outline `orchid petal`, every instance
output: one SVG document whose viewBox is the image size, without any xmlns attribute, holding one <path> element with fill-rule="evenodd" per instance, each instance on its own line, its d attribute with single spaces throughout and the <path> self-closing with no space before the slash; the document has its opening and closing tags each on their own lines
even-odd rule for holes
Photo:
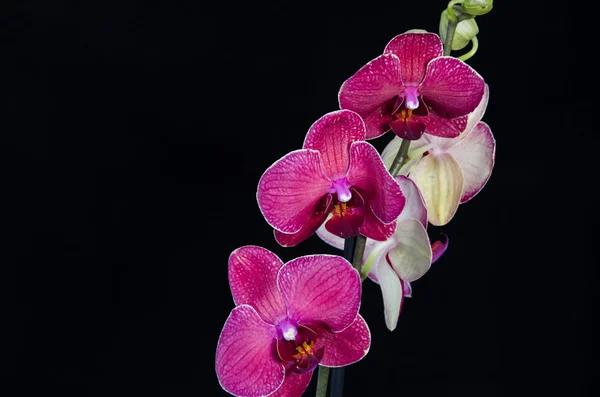
<svg viewBox="0 0 600 397">
<path fill-rule="evenodd" d="M 433 59 L 442 56 L 442 43 L 438 35 L 428 32 L 422 33 L 404 33 L 395 37 L 389 42 L 385 48 L 384 53 L 394 53 L 400 60 L 401 79 L 404 84 L 416 86 L 422 81 L 425 75 L 427 64 Z"/>
<path fill-rule="evenodd" d="M 366 243 L 364 262 L 362 271 L 367 272 L 370 279 L 375 282 L 379 283 L 376 272 L 379 265 L 384 264 L 388 266 L 386 257 L 388 252 L 396 246 L 396 241 L 393 237 L 383 242 L 375 242 L 372 240 L 368 239 Z M 367 248 L 371 245 L 368 255 L 366 254 Z"/>
<path fill-rule="evenodd" d="M 351 161 L 347 176 L 348 182 L 352 185 L 361 188 L 363 196 L 377 218 L 378 218 L 384 223 L 391 223 L 399 216 L 405 204 L 405 198 L 398 183 L 386 169 L 377 150 L 370 144 L 366 142 L 354 142 L 351 147 Z"/>
<path fill-rule="evenodd" d="M 221 387 L 227 392 L 236 396 L 253 397 L 266 396 L 278 389 L 284 381 L 285 375 L 285 367 L 273 357 L 273 346 L 276 335 L 275 327 L 263 321 L 255 309 L 248 305 L 241 305 L 232 310 L 221 332 L 217 346 L 215 364 L 217 376 Z"/>
<path fill-rule="evenodd" d="M 344 247 L 345 239 L 342 238 L 330 232 L 323 226 L 322 226 L 317 229 L 316 233 L 323 241 L 332 246 L 343 251 Z"/>
<path fill-rule="evenodd" d="M 377 217 L 374 214 L 370 207 L 367 206 L 364 213 L 364 217 L 363 222 L 359 229 L 360 234 L 364 235 L 364 236 L 377 241 L 385 241 L 393 235 L 396 228 L 396 220 L 389 223 L 384 223 Z"/>
<path fill-rule="evenodd" d="M 361 289 L 361 283 L 358 271 L 345 259 L 340 256 L 328 255 L 309 255 L 294 259 L 284 265 L 281 269 L 278 276 L 278 287 L 282 294 L 288 309 L 288 316 L 299 323 L 307 324 L 312 323 L 320 323 L 325 324 L 334 332 L 341 331 L 350 325 L 356 317 L 360 305 Z"/>
<path fill-rule="evenodd" d="M 425 101 L 438 115 L 448 118 L 453 118 L 465 115 L 473 111 L 480 102 L 483 95 L 485 83 L 482 77 L 472 68 L 464 62 L 456 58 L 449 56 L 444 56 L 432 60 L 428 65 L 425 77 L 419 87 L 419 91 L 422 95 Z"/>
<path fill-rule="evenodd" d="M 344 239 L 356 237 L 359 233 L 361 226 L 365 220 L 366 206 L 359 194 L 355 191 L 352 199 L 355 203 L 360 201 L 360 205 L 353 206 L 349 206 L 342 212 L 338 212 L 334 209 L 332 213 L 334 215 L 326 221 L 324 225 L 328 231 Z"/>
<path fill-rule="evenodd" d="M 394 54 L 383 54 L 366 64 L 342 84 L 338 96 L 340 109 L 348 109 L 357 112 L 365 121 L 367 129 L 366 134 L 366 139 L 372 139 L 382 135 L 389 130 L 389 123 L 391 117 L 387 108 L 394 105 L 387 102 L 395 102 L 396 98 L 402 91 L 404 87 L 401 81 L 400 72 L 400 59 Z"/>
<path fill-rule="evenodd" d="M 449 240 L 447 236 L 443 235 L 444 239 L 442 240 L 435 241 L 435 242 L 431 244 L 432 254 L 432 258 L 431 262 L 432 264 L 436 262 L 442 255 L 447 249 L 449 244 Z"/>
<path fill-rule="evenodd" d="M 412 287 L 410 282 L 400 279 L 403 290 L 403 297 L 412 297 Z"/>
<path fill-rule="evenodd" d="M 289 234 L 280 232 L 274 229 L 274 236 L 276 240 L 281 246 L 288 247 L 294 246 L 307 239 L 325 222 L 331 210 L 332 196 L 329 194 L 321 200 L 315 209 L 314 214 L 302 228 L 296 233 Z"/>
<path fill-rule="evenodd" d="M 328 367 L 338 367 L 350 365 L 362 359 L 369 352 L 371 341 L 371 335 L 367 324 L 361 315 L 357 315 L 353 323 L 347 328 L 340 332 L 336 333 L 331 332 L 323 327 L 319 327 L 319 336 L 317 340 L 317 349 L 320 345 L 325 346 L 324 355 L 319 364 Z"/>
<path fill-rule="evenodd" d="M 384 315 L 386 326 L 392 332 L 396 327 L 401 309 L 404 296 L 401 282 L 397 275 L 387 262 L 379 262 L 375 270 L 377 280 L 378 280 L 382 293 L 384 308 Z"/>
<path fill-rule="evenodd" d="M 430 155 L 423 157 L 410 173 L 410 177 L 418 187 L 426 204 L 429 222 L 436 226 L 442 226 L 448 223 L 454 215 L 458 207 L 463 187 L 463 174 L 460 165 L 450 153 L 442 153 L 438 155 Z"/>
<path fill-rule="evenodd" d="M 425 126 L 424 134 L 445 138 L 453 138 L 459 136 L 466 128 L 468 118 L 467 115 L 455 118 L 447 118 L 439 115 L 434 112 L 430 112 L 427 116 L 412 115 L 411 118 L 424 124 Z"/>
<path fill-rule="evenodd" d="M 264 248 L 256 246 L 242 246 L 231 253 L 228 264 L 229 282 L 233 298 L 236 305 L 246 304 L 252 306 L 263 320 L 272 324 L 276 324 L 278 320 L 286 315 L 286 308 L 282 297 L 277 289 L 276 280 L 279 269 L 283 266 L 283 262 L 272 252 Z"/>
<path fill-rule="evenodd" d="M 310 383 L 312 377 L 313 371 L 311 371 L 306 373 L 298 374 L 291 372 L 287 375 L 283 384 L 277 391 L 267 397 L 300 397 L 304 392 L 307 388 Z"/>
<path fill-rule="evenodd" d="M 406 204 L 402 212 L 396 222 L 401 222 L 410 218 L 418 220 L 425 227 L 427 227 L 427 210 L 422 196 L 416 184 L 409 178 L 405 176 L 399 175 L 396 178 L 406 199 Z"/>
<path fill-rule="evenodd" d="M 428 140 L 428 136 L 424 135 L 419 140 L 411 141 L 408 153 L 408 160 L 401 168 L 398 175 L 408 175 L 411 170 L 421 158 L 424 152 L 428 150 L 428 148 L 431 144 Z M 381 157 L 387 170 L 390 169 L 399 150 L 403 140 L 396 135 L 386 146 L 382 152 Z"/>
<path fill-rule="evenodd" d="M 491 175 L 495 160 L 495 150 L 496 144 L 492 133 L 488 125 L 483 122 L 479 122 L 472 130 L 465 133 L 458 143 L 453 146 L 448 150 L 460 165 L 464 176 L 464 182 L 463 193 L 460 202 L 462 203 L 466 202 L 476 195 L 485 185 Z"/>
<path fill-rule="evenodd" d="M 473 129 L 481 120 L 486 110 L 489 100 L 489 88 L 488 84 L 485 84 L 484 93 L 481 100 L 479 104 L 474 111 L 468 114 L 468 119 L 466 127 L 464 131 L 467 132 Z"/>
<path fill-rule="evenodd" d="M 400 279 L 410 282 L 417 280 L 425 274 L 431 266 L 432 252 L 428 235 L 426 230 L 422 223 L 415 219 L 407 219 L 398 223 L 394 238 L 397 244 L 388 252 L 387 257 L 389 263 Z"/>
<path fill-rule="evenodd" d="M 313 124 L 306 135 L 303 148 L 316 150 L 320 152 L 324 174 L 331 180 L 336 180 L 345 177 L 349 164 L 349 149 L 352 142 L 365 139 L 365 126 L 364 122 L 358 114 L 349 110 L 339 110 L 324 115 Z"/>
<path fill-rule="evenodd" d="M 285 233 L 296 233 L 307 223 L 314 214 L 314 208 L 322 197 L 327 194 L 331 186 L 331 181 L 323 174 L 319 152 L 307 149 L 303 149 L 289 153 L 277 161 L 265 171 L 259 181 L 257 196 L 258 205 L 267 222 L 275 229 Z"/>
</svg>

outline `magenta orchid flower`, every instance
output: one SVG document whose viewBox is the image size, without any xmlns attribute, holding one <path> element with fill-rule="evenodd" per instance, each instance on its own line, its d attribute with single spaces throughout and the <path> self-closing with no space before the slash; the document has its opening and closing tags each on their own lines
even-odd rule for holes
<svg viewBox="0 0 600 397">
<path fill-rule="evenodd" d="M 389 330 L 393 331 L 396 327 L 403 303 L 405 297 L 412 297 L 411 283 L 423 276 L 448 247 L 448 240 L 435 242 L 431 245 L 427 232 L 427 211 L 422 197 L 416 185 L 408 178 L 404 176 L 396 176 L 406 197 L 406 205 L 402 213 L 397 220 L 397 227 L 393 236 L 389 239 L 383 242 L 367 239 L 363 261 L 363 268 L 365 272 L 369 272 L 369 278 L 380 285 L 383 297 L 385 322 Z M 344 241 L 321 227 L 317 232 L 321 239 L 339 249 L 343 249 Z"/>
<path fill-rule="evenodd" d="M 455 57 L 443 56 L 442 43 L 438 35 L 421 30 L 411 30 L 392 39 L 384 49 L 384 53 L 371 61 L 360 69 L 342 84 L 338 96 L 340 108 L 356 111 L 365 121 L 367 129 L 366 139 L 372 139 L 382 135 L 391 129 L 398 137 L 410 140 L 419 139 L 423 133 L 443 137 L 456 137 L 466 128 L 466 115 L 473 111 L 481 99 L 484 89 L 484 80 L 473 68 Z"/>
<path fill-rule="evenodd" d="M 491 174 L 495 161 L 495 140 L 489 127 L 485 122 L 480 122 L 487 106 L 489 95 L 489 89 L 486 84 L 483 98 L 479 105 L 468 117 L 467 127 L 464 133 L 455 138 L 443 138 L 430 136 L 424 136 L 420 139 L 411 143 L 408 155 L 409 161 L 400 169 L 400 174 L 407 175 L 415 182 L 422 194 L 426 204 L 429 222 L 434 225 L 439 226 L 447 224 L 455 214 L 459 205 L 468 201 L 476 195 L 486 184 Z M 402 141 L 400 138 L 395 137 L 387 146 L 381 154 L 387 167 L 391 165 Z"/>
<path fill-rule="evenodd" d="M 314 369 L 319 365 L 330 367 L 344 366 L 357 362 L 366 355 L 370 347 L 370 332 L 364 319 L 358 314 L 362 287 L 358 272 L 344 257 L 329 255 L 314 255 L 299 257 L 284 264 L 274 253 L 258 246 L 244 246 L 234 251 L 229 257 L 229 283 L 236 306 L 231 312 L 220 335 L 216 352 L 216 371 L 221 387 L 230 394 L 241 397 L 299 397 L 308 386 Z"/>
<path fill-rule="evenodd" d="M 259 207 L 267 222 L 273 227 L 276 240 L 283 246 L 293 246 L 308 238 L 325 222 L 325 227 L 332 233 L 343 238 L 349 238 L 361 234 L 375 240 L 385 240 L 393 234 L 396 219 L 404 207 L 405 199 L 399 185 L 386 169 L 378 152 L 371 144 L 365 141 L 365 124 L 359 115 L 349 110 L 340 110 L 326 114 L 314 123 L 307 133 L 302 149 L 287 154 L 265 171 L 258 184 L 257 199 Z"/>
</svg>

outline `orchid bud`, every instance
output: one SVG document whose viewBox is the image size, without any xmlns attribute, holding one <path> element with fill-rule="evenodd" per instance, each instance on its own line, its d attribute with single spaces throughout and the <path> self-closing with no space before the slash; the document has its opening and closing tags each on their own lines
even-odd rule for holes
<svg viewBox="0 0 600 397">
<path fill-rule="evenodd" d="M 491 11 L 493 4 L 493 0 L 465 0 L 462 4 L 462 9 L 464 12 L 474 16 L 484 15 Z"/>
<path fill-rule="evenodd" d="M 452 50 L 455 51 L 465 48 L 469 43 L 479 32 L 478 26 L 474 18 L 469 18 L 459 22 L 457 25 L 452 43 Z M 443 43 L 444 41 L 445 43 L 448 23 L 447 11 L 445 9 L 442 13 L 440 20 L 440 36 Z"/>
</svg>

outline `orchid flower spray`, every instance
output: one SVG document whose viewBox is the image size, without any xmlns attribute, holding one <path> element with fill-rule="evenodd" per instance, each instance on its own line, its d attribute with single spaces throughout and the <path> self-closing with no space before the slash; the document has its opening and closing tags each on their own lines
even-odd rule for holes
<svg viewBox="0 0 600 397">
<path fill-rule="evenodd" d="M 218 340 L 215 355 L 215 370 L 220 385 L 225 392 L 237 397 L 300 397 L 309 387 L 313 374 L 317 370 L 316 397 L 343 397 L 343 373 L 347 366 L 367 358 L 371 345 L 371 332 L 360 312 L 363 295 L 362 282 L 368 279 L 380 286 L 385 326 L 392 333 L 404 324 L 399 320 L 406 297 L 412 297 L 413 283 L 434 271 L 441 265 L 432 266 L 448 249 L 449 238 L 431 239 L 429 225 L 442 227 L 451 221 L 460 205 L 472 199 L 488 182 L 495 164 L 496 142 L 489 125 L 482 120 L 488 106 L 490 89 L 483 77 L 465 62 L 478 50 L 476 18 L 492 10 L 492 0 L 452 0 L 441 14 L 439 34 L 414 28 L 391 38 L 380 55 L 369 61 L 342 82 L 337 95 L 339 109 L 329 111 L 312 123 L 298 149 L 282 156 L 266 169 L 258 180 L 256 198 L 259 209 L 277 244 L 283 247 L 297 246 L 316 234 L 322 241 L 342 251 L 344 255 L 308 254 L 284 262 L 274 253 L 260 246 L 244 245 L 229 255 L 228 276 L 234 306 L 226 319 Z M 388 131 L 393 131 L 381 154 L 368 140 L 383 138 Z M 464 51 L 470 42 L 472 48 L 458 57 L 452 56 L 452 51 Z"/>
</svg>

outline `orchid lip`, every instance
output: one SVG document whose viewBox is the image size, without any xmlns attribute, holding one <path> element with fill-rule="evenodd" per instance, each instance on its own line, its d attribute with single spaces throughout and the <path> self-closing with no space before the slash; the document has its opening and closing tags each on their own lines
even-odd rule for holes
<svg viewBox="0 0 600 397">
<path fill-rule="evenodd" d="M 351 185 L 350 185 L 345 177 L 334 181 L 333 180 L 329 193 L 336 193 L 338 200 L 343 203 L 349 202 L 352 198 L 352 194 L 350 190 Z"/>
<path fill-rule="evenodd" d="M 283 334 L 283 338 L 278 338 L 276 342 L 276 349 L 279 359 L 287 365 L 291 365 L 292 372 L 299 374 L 310 372 L 317 366 L 323 357 L 325 346 L 317 346 L 316 341 L 318 335 L 314 330 L 304 325 L 297 324 L 289 319 L 285 319 L 278 327 Z M 291 334 L 295 333 L 293 341 L 289 339 L 285 336 L 288 331 Z"/>
</svg>

